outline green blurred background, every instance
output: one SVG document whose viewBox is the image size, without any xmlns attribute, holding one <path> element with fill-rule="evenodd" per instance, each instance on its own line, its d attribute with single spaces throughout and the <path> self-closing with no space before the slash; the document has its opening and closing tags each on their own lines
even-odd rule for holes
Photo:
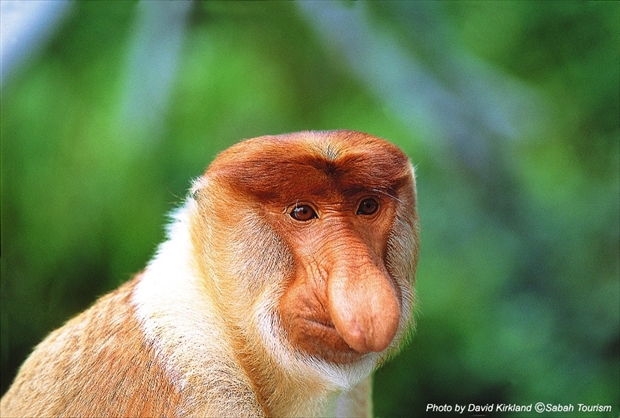
<svg viewBox="0 0 620 418">
<path fill-rule="evenodd" d="M 1 389 L 3 394 L 24 358 L 47 333 L 143 268 L 163 238 L 167 214 L 181 202 L 192 179 L 200 175 L 217 153 L 243 138 L 303 130 L 358 129 L 393 141 L 409 155 L 417 168 L 422 247 L 417 286 L 420 301 L 416 336 L 403 354 L 378 372 L 375 381 L 375 413 L 382 417 L 424 416 L 427 404 L 547 403 L 612 405 L 613 413 L 578 413 L 574 416 L 618 416 L 620 403 L 619 75 L 620 2 L 130 2 L 3 2 L 1 129 L 2 150 Z M 496 413 L 490 416 L 528 416 Z"/>
</svg>

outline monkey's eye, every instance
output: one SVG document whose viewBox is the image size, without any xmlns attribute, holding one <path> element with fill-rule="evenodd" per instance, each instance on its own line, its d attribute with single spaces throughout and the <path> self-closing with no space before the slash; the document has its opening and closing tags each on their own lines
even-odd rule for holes
<svg viewBox="0 0 620 418">
<path fill-rule="evenodd" d="M 361 201 L 356 214 L 361 215 L 372 215 L 378 210 L 379 206 L 378 202 L 375 199 L 371 198 L 367 198 Z"/>
<path fill-rule="evenodd" d="M 301 205 L 295 207 L 290 214 L 291 217 L 296 220 L 305 222 L 317 217 L 316 213 L 310 206 L 306 205 Z"/>
</svg>

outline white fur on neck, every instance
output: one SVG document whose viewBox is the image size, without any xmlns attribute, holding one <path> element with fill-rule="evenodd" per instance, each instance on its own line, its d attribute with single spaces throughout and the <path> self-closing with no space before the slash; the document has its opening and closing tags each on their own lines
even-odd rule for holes
<svg viewBox="0 0 620 418">
<path fill-rule="evenodd" d="M 171 375 L 179 377 L 178 383 L 183 388 L 188 378 L 210 369 L 204 367 L 206 353 L 214 351 L 217 355 L 221 355 L 221 346 L 226 337 L 217 318 L 213 315 L 214 309 L 201 287 L 198 276 L 193 266 L 189 216 L 196 203 L 189 198 L 185 205 L 172 214 L 173 221 L 168 228 L 168 240 L 161 244 L 155 257 L 148 265 L 134 291 L 133 298 L 138 317 L 148 340 L 153 341 L 159 349 L 165 364 Z"/>
</svg>

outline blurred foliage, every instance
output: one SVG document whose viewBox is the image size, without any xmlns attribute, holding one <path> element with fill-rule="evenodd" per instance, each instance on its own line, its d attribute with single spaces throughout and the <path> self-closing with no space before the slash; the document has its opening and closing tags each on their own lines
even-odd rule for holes
<svg viewBox="0 0 620 418">
<path fill-rule="evenodd" d="M 548 403 L 610 404 L 618 416 L 620 393 L 619 85 L 620 5 L 615 2 L 277 2 L 271 3 L 195 2 L 183 7 L 163 2 L 99 2 L 74 2 L 45 45 L 2 81 L 2 129 L 1 388 L 4 393 L 24 358 L 47 333 L 143 268 L 164 236 L 165 214 L 181 202 L 191 179 L 197 177 L 219 151 L 243 138 L 310 129 L 358 129 L 386 138 L 401 146 L 416 164 L 422 232 L 422 247 L 417 286 L 420 304 L 415 338 L 402 355 L 385 365 L 375 377 L 375 413 L 383 417 L 423 416 L 427 404 Z M 176 14 L 178 46 L 156 18 Z"/>
</svg>

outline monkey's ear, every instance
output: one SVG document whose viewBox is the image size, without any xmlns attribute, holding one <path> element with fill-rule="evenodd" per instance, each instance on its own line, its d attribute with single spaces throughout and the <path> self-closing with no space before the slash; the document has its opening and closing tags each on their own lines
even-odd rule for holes
<svg viewBox="0 0 620 418">
<path fill-rule="evenodd" d="M 192 181 L 192 186 L 189 191 L 188 193 L 188 197 L 194 200 L 196 200 L 198 194 L 200 190 L 201 190 L 207 186 L 208 181 L 205 175 L 202 176 Z"/>
</svg>

